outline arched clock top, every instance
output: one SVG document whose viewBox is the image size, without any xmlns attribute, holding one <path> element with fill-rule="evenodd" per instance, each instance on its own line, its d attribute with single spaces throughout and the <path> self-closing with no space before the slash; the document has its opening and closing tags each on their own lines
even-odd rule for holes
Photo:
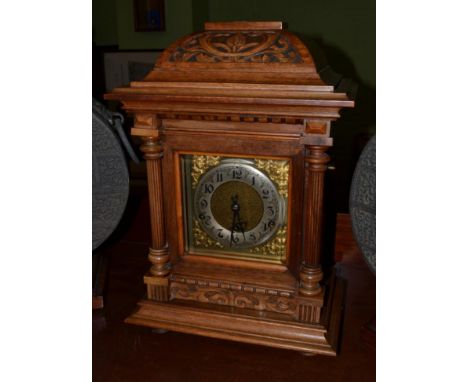
<svg viewBox="0 0 468 382">
<path fill-rule="evenodd" d="M 315 71 L 315 66 L 312 58 L 303 44 L 293 35 L 285 31 L 263 30 L 259 31 L 255 30 L 217 30 L 215 31 L 206 31 L 190 35 L 170 46 L 158 62 L 156 66 L 163 66 L 167 63 L 240 63 L 244 64 L 255 63 L 301 64 L 309 64 L 311 71 Z"/>
<path fill-rule="evenodd" d="M 282 22 L 226 22 L 222 23 L 206 23 L 204 31 L 191 34 L 176 41 L 163 52 L 157 61 L 154 68 L 143 81 L 169 80 L 182 77 L 176 70 L 194 71 L 192 80 L 198 81 L 208 79 L 212 81 L 261 83 L 299 83 L 313 85 L 325 85 L 318 75 L 314 61 L 309 51 L 299 38 L 290 32 L 284 30 Z M 282 73 L 282 80 L 270 75 L 272 73 Z M 204 77 L 203 72 L 209 73 L 209 77 Z M 165 71 L 172 70 L 171 74 Z"/>
<path fill-rule="evenodd" d="M 294 34 L 285 30 L 282 22 L 223 22 L 205 24 L 205 30 L 183 37 L 172 44 L 160 55 L 153 68 L 143 80 L 131 82 L 129 86 L 115 89 L 104 98 L 122 101 L 125 109 L 136 114 L 150 111 L 162 118 L 172 118 L 174 109 L 184 119 L 202 115 L 217 119 L 256 118 L 260 122 L 265 121 L 303 124 L 305 119 L 336 120 L 342 107 L 354 107 L 354 102 L 343 89 L 336 90 L 337 84 L 331 85 L 322 80 L 318 72 L 312 55 L 302 41 Z"/>
</svg>

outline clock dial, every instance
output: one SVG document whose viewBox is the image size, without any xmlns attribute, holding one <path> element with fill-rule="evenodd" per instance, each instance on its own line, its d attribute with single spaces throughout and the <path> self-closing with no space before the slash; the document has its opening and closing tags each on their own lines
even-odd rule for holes
<svg viewBox="0 0 468 382">
<path fill-rule="evenodd" d="M 181 161 L 183 201 L 183 224 L 185 243 L 185 254 L 248 260 L 280 264 L 287 262 L 287 235 L 288 229 L 287 214 L 290 160 L 282 158 L 237 158 L 212 155 L 203 155 L 181 154 Z"/>
<path fill-rule="evenodd" d="M 271 239 L 284 222 L 284 203 L 274 183 L 261 171 L 254 167 L 251 161 L 239 159 L 225 159 L 205 173 L 200 179 L 195 189 L 194 202 L 195 216 L 203 230 L 214 240 L 225 248 L 249 248 L 261 245 Z"/>
</svg>

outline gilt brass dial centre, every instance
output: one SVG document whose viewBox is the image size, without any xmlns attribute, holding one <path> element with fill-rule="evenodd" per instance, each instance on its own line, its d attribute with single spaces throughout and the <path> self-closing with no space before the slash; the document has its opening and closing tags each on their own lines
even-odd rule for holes
<svg viewBox="0 0 468 382">
<path fill-rule="evenodd" d="M 242 219 L 245 223 L 245 230 L 248 231 L 256 227 L 260 222 L 264 213 L 263 203 L 261 198 L 257 191 L 254 188 L 243 182 L 234 181 L 230 181 L 218 187 L 211 197 L 211 210 L 214 217 L 218 223 L 226 229 L 230 229 L 232 221 L 231 199 L 233 195 L 237 195 L 239 203 L 241 207 L 239 214 Z"/>
</svg>

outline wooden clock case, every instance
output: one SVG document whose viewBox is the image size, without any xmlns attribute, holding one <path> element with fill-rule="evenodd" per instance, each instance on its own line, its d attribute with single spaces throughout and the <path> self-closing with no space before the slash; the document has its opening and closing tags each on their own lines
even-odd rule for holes
<svg viewBox="0 0 468 382">
<path fill-rule="evenodd" d="M 141 137 L 143 141 L 141 148 L 147 162 L 152 241 L 149 251 L 150 268 L 144 278 L 148 294 L 126 322 L 150 327 L 295 350 L 311 354 L 336 355 L 344 295 L 344 281 L 333 274 L 328 280 L 322 280 L 321 257 L 324 175 L 330 158 L 325 151 L 331 146 L 330 123 L 337 119 L 341 108 L 354 106 L 354 102 L 321 80 L 309 51 L 297 37 L 284 30 L 282 22 L 236 22 L 232 23 L 206 23 L 204 32 L 192 34 L 177 41 L 163 52 L 150 73 L 141 81 L 131 83 L 129 87 L 114 89 L 105 99 L 121 101 L 126 112 L 134 116 L 133 135 Z M 287 242 L 287 261 L 283 264 L 272 264 L 245 260 L 193 255 L 186 250 L 184 234 L 180 156 L 187 153 L 239 157 L 287 158 L 290 162 L 290 173 Z"/>
</svg>

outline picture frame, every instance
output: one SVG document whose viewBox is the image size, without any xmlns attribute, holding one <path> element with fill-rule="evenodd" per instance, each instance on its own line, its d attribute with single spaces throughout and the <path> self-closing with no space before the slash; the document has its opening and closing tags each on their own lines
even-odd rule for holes
<svg viewBox="0 0 468 382">
<path fill-rule="evenodd" d="M 137 32 L 165 31 L 165 13 L 164 0 L 133 0 L 134 16 L 134 30 Z"/>
</svg>

